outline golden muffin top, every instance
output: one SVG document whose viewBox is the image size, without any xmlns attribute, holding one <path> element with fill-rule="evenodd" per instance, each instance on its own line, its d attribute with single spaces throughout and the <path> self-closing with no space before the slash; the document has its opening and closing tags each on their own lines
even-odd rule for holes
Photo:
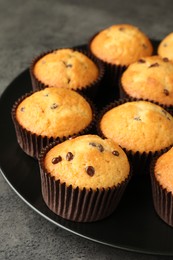
<svg viewBox="0 0 173 260">
<path fill-rule="evenodd" d="M 116 142 L 122 147 L 135 152 L 152 152 L 160 150 L 173 144 L 173 117 L 165 110 L 161 107 L 153 103 L 145 101 L 135 101 L 131 102 L 126 102 L 111 109 L 104 114 L 100 120 L 99 124 L 101 131 L 105 137 L 113 139 Z"/>
<path fill-rule="evenodd" d="M 93 118 L 92 111 L 90 104 L 79 94 L 72 90 L 60 88 L 52 87 L 50 88 L 46 88 L 43 90 L 38 91 L 30 95 L 23 100 L 18 106 L 16 110 L 16 118 L 19 123 L 22 127 L 35 134 L 43 136 L 52 137 L 62 137 L 72 135 L 81 131 L 87 127 L 91 122 Z"/>
<path fill-rule="evenodd" d="M 35 64 L 33 69 L 33 73 L 37 79 L 43 83 L 48 86 L 55 87 L 62 87 L 75 90 L 80 89 L 89 85 L 95 82 L 98 78 L 99 74 L 99 70 L 97 66 L 91 59 L 81 52 L 70 49 L 60 49 L 49 53 L 40 58 Z"/>
<path fill-rule="evenodd" d="M 122 87 L 127 94 L 132 97 L 152 100 L 168 106 L 173 105 L 173 63 L 166 58 L 162 58 L 159 56 L 153 56 L 140 59 L 136 62 L 130 65 L 123 74 L 121 79 L 121 83 Z"/>
<path fill-rule="evenodd" d="M 55 180 L 60 180 L 61 184 L 65 182 L 67 186 L 72 185 L 73 188 L 79 187 L 81 189 L 85 188 L 88 189 L 107 188 L 111 187 L 116 186 L 121 183 L 129 176 L 130 170 L 130 166 L 126 155 L 122 149 L 115 143 L 109 139 L 103 139 L 96 135 L 83 135 L 66 141 L 62 143 L 55 146 L 49 150 L 45 156 L 44 161 L 44 167 L 48 173 L 52 176 L 54 176 Z"/>
<path fill-rule="evenodd" d="M 146 35 L 140 30 L 136 27 L 132 25 L 126 24 L 120 24 L 116 25 L 113 25 L 103 30 L 96 35 L 92 40 L 90 45 L 90 49 L 93 54 L 100 59 L 104 61 L 112 64 L 121 65 L 125 65 L 127 66 L 142 57 L 149 56 L 152 54 L 153 50 L 152 44 Z"/>
</svg>

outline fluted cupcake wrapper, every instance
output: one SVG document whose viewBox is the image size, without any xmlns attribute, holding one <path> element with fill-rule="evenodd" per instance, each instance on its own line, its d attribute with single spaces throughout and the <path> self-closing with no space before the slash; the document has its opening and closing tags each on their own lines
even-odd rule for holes
<svg viewBox="0 0 173 260">
<path fill-rule="evenodd" d="M 88 85 L 86 85 L 80 88 L 77 88 L 73 89 L 72 87 L 72 90 L 74 90 L 85 95 L 91 99 L 95 100 L 97 94 L 103 82 L 105 75 L 105 67 L 103 63 L 104 62 L 99 61 L 89 52 L 86 49 L 78 47 L 68 47 L 71 49 L 75 51 L 79 51 L 81 53 L 85 55 L 95 63 L 99 70 L 99 74 L 97 79 L 95 81 Z M 30 74 L 32 86 L 33 90 L 39 90 L 43 89 L 47 87 L 52 87 L 50 86 L 45 84 L 38 79 L 36 77 L 34 73 L 34 67 L 37 61 L 43 57 L 47 54 L 51 53 L 58 50 L 65 49 L 63 48 L 59 49 L 56 49 L 47 51 L 42 53 L 34 59 L 33 60 L 30 66 Z"/>
<path fill-rule="evenodd" d="M 83 188 L 84 189 L 74 188 L 73 189 L 72 185 L 68 186 L 64 183 L 61 183 L 60 180 L 55 180 L 46 170 L 44 166 L 44 158 L 47 152 L 57 143 L 55 142 L 43 149 L 39 157 L 39 163 L 41 179 L 42 194 L 45 202 L 49 209 L 59 216 L 65 219 L 77 222 L 91 222 L 100 220 L 109 216 L 117 207 L 124 193 L 126 187 L 130 179 L 131 174 L 120 184 L 116 188 L 115 186 L 110 188 L 104 189 L 105 188 L 95 190 Z"/>
<path fill-rule="evenodd" d="M 142 175 L 149 175 L 150 169 L 150 164 L 152 160 L 155 156 L 160 155 L 166 150 L 164 149 L 167 149 L 171 146 L 164 148 L 157 151 L 142 152 L 129 150 L 124 147 L 122 147 L 122 148 L 128 157 L 128 158 L 132 165 L 133 171 L 133 175 L 139 176 Z M 125 99 L 120 99 L 117 101 L 111 103 L 104 108 L 102 110 L 99 116 L 98 115 L 97 125 L 96 127 L 98 135 L 102 137 L 102 138 L 106 138 L 103 133 L 100 127 L 100 121 L 102 117 L 107 111 L 111 109 L 127 102 L 139 101 L 137 100 L 139 99 L 131 98 L 123 98 Z M 144 101 L 148 101 L 150 100 L 146 100 Z M 171 111 L 166 110 L 169 112 Z"/>
<path fill-rule="evenodd" d="M 154 171 L 155 164 L 159 156 L 157 156 L 157 158 L 154 158 L 151 164 L 150 170 L 150 174 L 152 187 L 152 192 L 153 202 L 155 210 L 158 215 L 164 222 L 173 227 L 173 195 L 172 193 L 167 191 L 157 180 L 155 176 Z"/>
<path fill-rule="evenodd" d="M 76 136 L 83 135 L 88 133 L 92 133 L 95 131 L 96 111 L 95 105 L 93 103 L 89 98 L 83 96 L 90 105 L 92 112 L 93 116 L 92 120 L 88 126 L 80 131 L 71 135 L 61 137 L 57 136 L 56 138 L 54 137 L 50 137 L 38 135 L 26 129 L 18 123 L 17 119 L 16 118 L 16 110 L 19 104 L 27 97 L 40 90 L 36 90 L 29 93 L 27 93 L 18 99 L 14 104 L 12 108 L 11 114 L 14 126 L 18 144 L 25 153 L 30 156 L 37 159 L 42 149 L 49 144 L 55 141 L 59 142 L 60 143 L 68 139 L 72 138 Z"/>
<path fill-rule="evenodd" d="M 105 71 L 106 69 L 105 76 L 105 82 L 104 86 L 106 86 L 104 89 L 104 93 L 102 94 L 106 95 L 107 99 L 109 102 L 114 100 L 118 100 L 120 97 L 119 81 L 120 78 L 124 71 L 126 70 L 127 66 L 115 65 L 108 63 L 104 62 L 105 66 Z"/>
</svg>

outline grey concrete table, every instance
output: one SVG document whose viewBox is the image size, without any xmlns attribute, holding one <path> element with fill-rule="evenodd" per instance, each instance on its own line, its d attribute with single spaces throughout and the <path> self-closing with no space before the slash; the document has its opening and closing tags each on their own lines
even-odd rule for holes
<svg viewBox="0 0 173 260">
<path fill-rule="evenodd" d="M 131 23 L 141 28 L 149 37 L 157 40 L 162 38 L 171 31 L 173 30 L 172 21 L 172 0 L 157 1 L 147 0 L 143 1 L 137 0 L 132 1 L 118 0 L 113 1 L 93 0 L 86 1 L 72 0 L 67 1 L 59 0 L 42 1 L 0 0 L 0 93 L 2 93 L 8 84 L 19 74 L 28 67 L 33 57 L 39 53 L 48 49 L 67 46 L 74 46 L 80 44 L 85 43 L 92 34 L 99 30 L 112 24 L 121 23 Z M 39 259 L 51 260 L 56 259 L 94 259 L 98 260 L 111 259 L 137 259 L 144 260 L 167 259 L 164 257 L 147 255 L 129 252 L 118 249 L 112 248 L 90 241 L 68 232 L 54 225 L 43 218 L 26 205 L 11 189 L 0 174 L 0 260 L 8 259 L 12 260 Z"/>
</svg>

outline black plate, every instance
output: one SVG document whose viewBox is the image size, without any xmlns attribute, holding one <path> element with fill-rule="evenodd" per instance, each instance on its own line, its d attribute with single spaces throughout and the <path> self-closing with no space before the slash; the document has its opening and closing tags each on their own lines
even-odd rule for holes
<svg viewBox="0 0 173 260">
<path fill-rule="evenodd" d="M 33 209 L 48 220 L 64 229 L 88 239 L 114 247 L 132 251 L 164 255 L 173 255 L 173 229 L 163 222 L 156 214 L 153 207 L 150 182 L 149 177 L 145 177 L 139 180 L 137 179 L 131 181 L 121 202 L 116 211 L 109 218 L 93 223 L 77 223 L 65 220 L 57 216 L 48 209 L 42 198 L 40 184 L 40 179 L 37 161 L 26 155 L 20 148 L 17 143 L 13 125 L 11 118 L 11 108 L 14 102 L 23 94 L 31 90 L 31 84 L 28 69 L 23 72 L 10 84 L 2 95 L 0 101 L 0 148 L 1 152 L 0 161 L 0 166 L 2 174 L 8 183 L 19 196 Z"/>
</svg>

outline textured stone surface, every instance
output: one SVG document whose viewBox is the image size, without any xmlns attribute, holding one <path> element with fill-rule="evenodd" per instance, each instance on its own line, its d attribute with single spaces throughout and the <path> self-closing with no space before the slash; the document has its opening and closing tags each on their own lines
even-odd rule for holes
<svg viewBox="0 0 173 260">
<path fill-rule="evenodd" d="M 151 0 L 142 1 L 138 0 L 128 1 L 122 0 L 108 1 L 98 0 L 94 1 L 88 0 L 80 1 L 71 0 L 67 1 L 61 0 L 40 1 L 4 0 L 0 0 L 0 92 L 1 94 L 8 84 L 22 71 L 28 67 L 33 57 L 42 51 L 58 47 L 73 46 L 85 43 L 92 34 L 103 28 L 115 23 L 130 23 L 138 26 L 152 38 L 157 40 L 162 38 L 172 30 L 172 0 L 167 0 L 163 1 Z M 108 247 L 79 237 L 53 225 L 40 216 L 26 205 L 10 188 L 1 175 L 0 176 L 0 259 L 20 260 L 31 259 L 39 260 L 70 259 L 74 260 L 85 259 L 105 260 L 112 259 L 121 259 L 125 260 L 132 259 L 146 260 L 167 259 L 166 257 L 150 256 L 125 251 Z"/>
</svg>

